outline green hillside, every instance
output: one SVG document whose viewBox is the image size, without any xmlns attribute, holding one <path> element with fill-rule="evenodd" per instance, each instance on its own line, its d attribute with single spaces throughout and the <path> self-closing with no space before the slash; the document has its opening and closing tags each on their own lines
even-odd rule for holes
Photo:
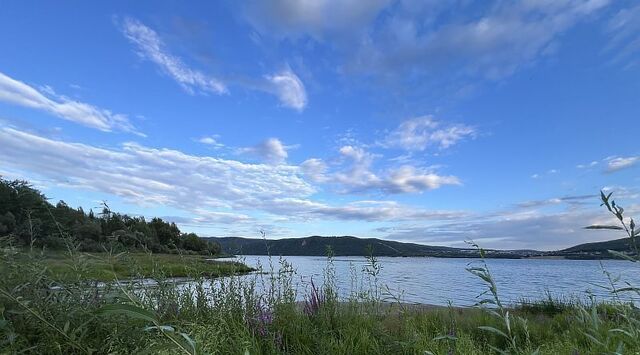
<svg viewBox="0 0 640 355">
<path fill-rule="evenodd" d="M 613 240 L 598 242 L 587 243 L 574 246 L 563 250 L 565 252 L 583 252 L 604 251 L 608 250 L 623 251 L 631 251 L 632 249 L 631 242 L 629 238 L 622 238 Z"/>
<path fill-rule="evenodd" d="M 223 252 L 229 254 L 242 255 L 307 256 L 326 256 L 328 246 L 336 256 L 361 256 L 368 255 L 371 247 L 375 256 L 411 257 L 413 256 L 462 258 L 467 257 L 478 257 L 476 249 L 446 247 L 384 240 L 373 238 L 359 238 L 351 236 L 310 236 L 310 237 L 269 240 L 253 238 L 228 237 L 214 238 L 208 238 L 220 244 Z M 601 259 L 616 258 L 607 251 L 610 250 L 621 251 L 632 253 L 632 248 L 628 238 L 582 244 L 556 251 L 516 250 L 486 250 L 486 256 L 490 258 L 504 258 L 559 257 L 573 259 Z"/>
<path fill-rule="evenodd" d="M 449 257 L 475 257 L 479 255 L 475 249 L 444 247 L 384 240 L 373 238 L 359 238 L 351 236 L 311 236 L 311 237 L 270 240 L 233 237 L 211 238 L 221 245 L 223 252 L 238 255 L 244 255 L 323 256 L 327 254 L 327 247 L 330 247 L 334 254 L 338 256 L 363 256 L 369 253 L 368 248 L 371 246 L 374 256 L 401 256 L 405 257 L 416 256 Z M 538 254 L 542 252 L 530 251 L 504 251 L 488 250 L 488 257 L 519 258 L 533 254 Z"/>
</svg>

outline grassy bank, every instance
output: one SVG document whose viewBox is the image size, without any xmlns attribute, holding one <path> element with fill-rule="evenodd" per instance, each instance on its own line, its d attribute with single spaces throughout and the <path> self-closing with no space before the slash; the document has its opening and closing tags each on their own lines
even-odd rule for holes
<svg viewBox="0 0 640 355">
<path fill-rule="evenodd" d="M 365 268 L 353 269 L 351 287 L 346 297 L 339 298 L 332 255 L 330 251 L 319 283 L 311 282 L 301 296 L 296 293 L 294 268 L 284 259 L 272 259 L 266 273 L 255 273 L 249 276 L 209 279 L 209 263 L 199 258 L 145 254 L 92 255 L 69 250 L 67 254 L 51 255 L 37 251 L 21 251 L 0 244 L 0 354 L 26 353 L 39 354 L 125 354 L 133 353 L 186 354 L 630 354 L 640 353 L 640 311 L 637 307 L 640 289 L 622 282 L 605 270 L 603 280 L 587 280 L 601 285 L 610 292 L 612 298 L 605 303 L 565 301 L 553 299 L 528 301 L 515 305 L 503 304 L 493 276 L 484 259 L 477 260 L 466 269 L 485 283 L 486 291 L 479 296 L 477 308 L 406 306 L 399 295 L 390 294 L 377 278 L 384 268 L 374 256 L 368 256 Z M 128 283 L 107 282 L 101 287 L 86 281 L 105 276 L 110 271 L 113 278 L 126 275 L 135 277 Z M 603 195 L 606 207 L 623 221 L 622 212 Z M 178 285 L 170 278 L 177 275 L 191 277 L 192 283 Z M 146 275 L 158 282 L 149 288 L 136 277 Z M 630 238 L 636 238 L 635 224 L 628 225 Z M 627 255 L 619 255 L 634 262 L 638 261 Z M 398 302 L 382 302 L 391 298 Z"/>
<path fill-rule="evenodd" d="M 244 264 L 225 259 L 211 260 L 212 256 L 168 254 L 159 254 L 135 252 L 128 252 L 115 254 L 78 252 L 70 255 L 67 251 L 45 251 L 37 250 L 33 252 L 18 249 L 13 252 L 15 261 L 37 263 L 46 270 L 49 276 L 61 280 L 74 280 L 80 277 L 86 280 L 109 281 L 120 279 L 160 277 L 217 277 L 249 272 L 254 270 Z"/>
<path fill-rule="evenodd" d="M 347 298 L 338 299 L 332 258 L 328 257 L 322 287 L 311 285 L 305 292 L 304 302 L 299 302 L 293 286 L 294 272 L 286 260 L 271 260 L 281 266 L 252 276 L 221 278 L 211 282 L 198 267 L 184 267 L 177 271 L 194 280 L 190 285 L 178 287 L 168 278 L 169 273 L 159 265 L 162 261 L 177 262 L 181 260 L 193 265 L 209 265 L 200 258 L 142 254 L 115 255 L 61 254 L 18 253 L 4 248 L 1 262 L 3 278 L 0 282 L 0 354 L 22 352 L 35 354 L 90 353 L 137 353 L 144 352 L 170 354 L 485 354 L 504 352 L 510 354 L 565 354 L 632 353 L 640 351 L 638 309 L 624 302 L 581 304 L 551 299 L 527 302 L 511 307 L 501 305 L 490 276 L 487 281 L 490 309 L 420 306 L 383 302 L 384 286 L 377 283 L 377 276 L 384 266 L 371 257 L 366 268 L 354 276 L 354 287 Z M 158 282 L 158 287 L 144 288 L 136 281 L 125 284 L 108 283 L 99 290 L 82 280 L 117 269 L 117 265 L 134 265 L 141 270 L 150 264 L 151 277 Z M 74 279 L 66 276 L 74 270 L 85 279 Z M 472 269 L 478 272 L 490 272 L 479 264 Z"/>
</svg>

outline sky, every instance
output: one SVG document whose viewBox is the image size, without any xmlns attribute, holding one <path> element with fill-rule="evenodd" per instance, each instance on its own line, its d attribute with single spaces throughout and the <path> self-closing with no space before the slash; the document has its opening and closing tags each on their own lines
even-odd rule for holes
<svg viewBox="0 0 640 355">
<path fill-rule="evenodd" d="M 350 235 L 438 245 L 463 246 L 468 238 L 487 248 L 554 250 L 580 243 L 623 237 L 610 231 L 583 230 L 584 226 L 611 222 L 598 200 L 599 190 L 610 191 L 630 215 L 640 215 L 640 5 L 636 1 L 582 0 L 460 1 L 372 0 L 277 0 L 265 1 L 162 1 L 58 2 L 4 1 L 0 3 L 0 174 L 6 179 L 27 179 L 55 202 L 61 199 L 73 207 L 96 208 L 104 201 L 115 211 L 175 221 L 181 229 L 205 236 L 233 236 L 278 238 L 317 235 Z"/>
</svg>

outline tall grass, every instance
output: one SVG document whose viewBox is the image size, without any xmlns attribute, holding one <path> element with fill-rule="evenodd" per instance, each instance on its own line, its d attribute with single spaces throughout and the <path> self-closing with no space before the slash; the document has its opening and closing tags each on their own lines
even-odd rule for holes
<svg viewBox="0 0 640 355">
<path fill-rule="evenodd" d="M 99 261 L 112 269 L 113 280 L 108 282 L 92 282 L 91 255 L 78 252 L 71 239 L 64 260 L 75 275 L 72 279 L 58 269 L 48 270 L 47 253 L 37 249 L 21 250 L 13 247 L 10 237 L 0 240 L 0 353 L 75 354 L 159 353 L 164 354 L 402 354 L 558 354 L 637 353 L 640 349 L 640 332 L 639 313 L 631 295 L 638 295 L 638 289 L 605 272 L 603 280 L 614 298 L 606 303 L 577 301 L 548 297 L 542 300 L 527 300 L 514 307 L 503 303 L 499 289 L 488 264 L 482 259 L 472 262 L 467 269 L 486 283 L 486 292 L 479 297 L 478 308 L 412 306 L 401 302 L 402 297 L 380 283 L 378 278 L 385 268 L 370 252 L 362 269 L 351 268 L 351 289 L 347 297 L 339 297 L 333 255 L 329 249 L 322 279 L 309 281 L 307 290 L 297 290 L 295 267 L 282 258 L 272 258 L 257 274 L 210 279 L 185 257 L 185 273 L 191 282 L 186 283 L 168 276 L 161 264 L 162 256 L 147 254 L 152 268 L 131 265 L 130 279 L 121 280 L 117 268 L 127 255 L 106 251 Z M 605 195 L 603 202 L 627 227 L 631 239 L 637 235 L 636 226 L 623 216 L 619 207 Z M 624 254 L 625 259 L 636 262 L 638 255 Z"/>
</svg>

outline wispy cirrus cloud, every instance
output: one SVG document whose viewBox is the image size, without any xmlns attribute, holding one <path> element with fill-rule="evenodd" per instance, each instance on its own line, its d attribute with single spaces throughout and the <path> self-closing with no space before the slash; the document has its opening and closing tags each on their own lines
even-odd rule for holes
<svg viewBox="0 0 640 355">
<path fill-rule="evenodd" d="M 488 248 L 511 249 L 557 250 L 583 243 L 593 242 L 625 237 L 624 233 L 604 230 L 596 231 L 583 229 L 591 225 L 616 225 L 618 221 L 600 205 L 599 193 L 568 195 L 546 199 L 517 202 L 507 208 L 491 211 L 471 213 L 448 221 L 409 222 L 378 228 L 377 232 L 383 233 L 385 238 L 430 244 L 457 246 L 465 246 L 464 241 L 471 239 Z M 617 202 L 625 207 L 625 213 L 632 216 L 640 212 L 638 189 L 619 186 L 602 187 L 603 191 L 612 193 Z"/>
<path fill-rule="evenodd" d="M 558 173 L 558 170 L 556 169 L 550 169 L 545 172 L 541 173 L 535 173 L 530 176 L 533 179 L 540 179 L 545 177 L 549 177 L 554 175 Z"/>
<path fill-rule="evenodd" d="M 535 208 L 558 205 L 565 204 L 572 206 L 578 206 L 590 203 L 593 205 L 598 201 L 599 195 L 595 194 L 590 195 L 586 195 L 566 196 L 547 199 L 541 200 L 533 200 L 521 202 L 516 204 L 517 207 L 524 208 Z"/>
<path fill-rule="evenodd" d="M 610 156 L 600 160 L 594 160 L 589 163 L 585 164 L 579 164 L 575 167 L 578 169 L 591 169 L 602 166 L 602 172 L 607 173 L 612 173 L 634 167 L 640 162 L 640 156 L 630 155 L 632 156 Z"/>
<path fill-rule="evenodd" d="M 174 80 L 186 91 L 191 94 L 198 93 L 229 94 L 228 87 L 229 83 L 222 79 L 192 68 L 179 57 L 172 54 L 158 33 L 138 20 L 130 17 L 125 17 L 119 21 L 120 28 L 125 37 L 134 45 L 139 56 L 157 65 L 163 72 Z M 254 79 L 250 80 L 234 81 L 233 84 L 240 85 L 250 89 L 263 91 L 276 96 L 284 107 L 288 107 L 300 112 L 307 106 L 307 95 L 304 85 L 298 76 L 290 68 L 278 72 L 266 75 L 260 80 Z"/>
<path fill-rule="evenodd" d="M 204 74 L 187 66 L 180 58 L 173 55 L 166 49 L 166 46 L 157 33 L 137 20 L 126 16 L 121 22 L 121 29 L 126 38 L 135 45 L 139 56 L 152 62 L 159 66 L 165 73 L 176 81 L 189 93 L 200 92 L 207 92 L 217 94 L 223 94 L 228 92 L 226 86 L 221 80 Z"/>
<path fill-rule="evenodd" d="M 399 1 L 346 2 L 329 0 L 306 2 L 282 0 L 268 6 L 256 2 L 247 7 L 246 15 L 248 20 L 258 31 L 279 38 L 298 39 L 306 35 L 320 43 L 328 42 L 342 54 L 341 72 L 357 72 L 384 78 L 413 77 L 417 74 L 432 73 L 450 68 L 455 75 L 494 80 L 508 76 L 550 54 L 558 47 L 561 34 L 592 16 L 596 16 L 612 2 L 608 0 L 584 0 L 511 2 L 489 1 L 473 5 L 473 11 L 468 11 L 472 4 L 467 2 Z M 633 33 L 630 25 L 626 32 Z"/>
<path fill-rule="evenodd" d="M 403 223 L 393 227 L 383 227 L 378 230 L 388 239 L 422 243 L 465 247 L 464 241 L 470 239 L 487 248 L 514 249 L 557 250 L 584 243 L 623 238 L 625 234 L 608 231 L 588 231 L 583 228 L 590 225 L 600 225 L 615 224 L 615 218 L 599 208 L 598 197 L 579 199 L 586 203 L 577 205 L 571 200 L 558 201 L 554 198 L 547 201 L 560 209 L 566 202 L 567 208 L 558 211 L 524 210 L 506 210 L 471 215 L 449 221 L 439 221 L 424 223 Z M 526 208 L 538 208 L 538 205 L 530 205 Z M 634 211 L 633 205 L 624 205 Z"/>
<path fill-rule="evenodd" d="M 583 227 L 599 220 L 599 212 L 592 210 L 578 210 L 555 213 L 544 213 L 534 212 L 514 214 L 505 213 L 499 216 L 489 215 L 481 215 L 442 223 L 403 225 L 393 228 L 386 228 L 382 231 L 388 239 L 422 243 L 465 247 L 465 240 L 473 240 L 486 248 L 511 249 L 534 249 L 557 250 L 581 243 L 596 241 L 609 238 L 599 233 L 585 233 Z"/>
<path fill-rule="evenodd" d="M 610 173 L 614 172 L 633 167 L 640 162 L 640 156 L 631 156 L 627 157 L 610 157 L 605 159 L 606 163 L 606 172 Z"/>
<path fill-rule="evenodd" d="M 367 200 L 351 202 L 340 206 L 304 199 L 285 198 L 276 200 L 273 207 L 275 211 L 291 218 L 312 219 L 324 219 L 343 220 L 375 222 L 386 221 L 398 221 L 435 220 L 439 221 L 448 220 L 465 217 L 469 214 L 464 211 L 430 210 L 404 205 L 394 201 L 382 200 L 371 201 Z"/>
<path fill-rule="evenodd" d="M 204 136 L 196 140 L 198 142 L 209 146 L 213 148 L 214 149 L 220 149 L 226 146 L 224 144 L 219 142 L 219 136 L 215 135 L 212 136 Z"/>
<path fill-rule="evenodd" d="M 611 36 L 609 44 L 605 51 L 613 54 L 612 64 L 622 64 L 627 68 L 638 65 L 639 63 L 637 55 L 640 51 L 640 4 L 619 10 L 608 23 L 607 29 L 607 33 Z"/>
<path fill-rule="evenodd" d="M 592 168 L 598 165 L 600 163 L 597 161 L 591 161 L 590 163 L 580 164 L 577 165 L 576 168 L 581 169 L 585 169 Z"/>
<path fill-rule="evenodd" d="M 463 124 L 449 124 L 436 120 L 432 115 L 427 115 L 406 120 L 399 125 L 396 129 L 389 133 L 385 139 L 380 144 L 383 146 L 400 148 L 409 151 L 423 151 L 431 146 L 440 149 L 445 149 L 450 147 L 465 139 L 472 138 L 477 135 L 477 130 L 470 126 Z"/>
<path fill-rule="evenodd" d="M 62 119 L 73 122 L 88 127 L 107 132 L 117 130 L 132 133 L 143 136 L 130 122 L 127 115 L 114 113 L 109 110 L 105 109 L 83 102 L 77 101 L 55 93 L 49 86 L 42 89 L 38 89 L 25 83 L 0 72 L 0 100 L 8 103 L 42 111 Z"/>
<path fill-rule="evenodd" d="M 100 191 L 118 196 L 134 204 L 147 203 L 163 205 L 192 210 L 203 208 L 221 212 L 230 212 L 235 209 L 256 205 L 282 196 L 305 197 L 313 193 L 315 188 L 300 178 L 297 167 L 281 165 L 248 164 L 237 161 L 205 156 L 190 155 L 177 150 L 149 148 L 135 143 L 125 143 L 119 148 L 101 148 L 85 144 L 67 142 L 47 138 L 4 126 L 0 131 L 0 139 L 3 143 L 0 149 L 1 159 L 7 166 L 45 176 L 55 182 L 69 185 L 79 188 Z"/>
<path fill-rule="evenodd" d="M 394 201 L 356 201 L 341 205 L 314 201 L 313 196 L 318 189 L 304 179 L 301 167 L 284 164 L 252 164 L 239 161 L 208 156 L 191 155 L 178 150 L 146 147 L 135 143 L 125 143 L 116 148 L 107 148 L 52 139 L 6 126 L 0 126 L 0 158 L 3 162 L 3 168 L 29 173 L 29 177 L 47 180 L 49 185 L 58 185 L 83 190 L 97 191 L 117 196 L 132 204 L 169 206 L 193 215 L 189 223 L 211 224 L 218 223 L 255 224 L 259 222 L 251 214 L 271 215 L 286 220 L 308 220 L 312 219 L 380 221 L 426 219 L 446 219 L 461 215 L 459 211 L 435 211 L 401 204 Z"/>
<path fill-rule="evenodd" d="M 481 15 L 455 20 L 436 21 L 445 17 L 435 17 L 431 23 L 436 24 L 425 28 L 420 23 L 422 18 L 409 11 L 399 12 L 392 16 L 373 36 L 375 46 L 361 49 L 360 62 L 366 55 L 372 68 L 380 70 L 386 69 L 405 72 L 430 72 L 437 68 L 450 68 L 455 65 L 459 74 L 496 80 L 510 75 L 553 51 L 553 46 L 559 35 L 591 15 L 596 14 L 608 5 L 609 0 L 585 0 L 580 1 L 487 2 L 481 6 Z M 440 6 L 435 11 L 451 10 Z"/>
<path fill-rule="evenodd" d="M 391 0 L 372 0 L 364 2 L 357 0 L 321 0 L 311 1 L 278 0 L 267 3 L 260 1 L 251 1 L 246 8 L 246 12 L 250 21 L 260 32 L 274 34 L 278 36 L 295 38 L 300 36 L 309 35 L 318 40 L 322 40 L 329 36 L 345 36 L 367 26 L 378 14 L 383 8 L 390 4 Z"/>
</svg>

